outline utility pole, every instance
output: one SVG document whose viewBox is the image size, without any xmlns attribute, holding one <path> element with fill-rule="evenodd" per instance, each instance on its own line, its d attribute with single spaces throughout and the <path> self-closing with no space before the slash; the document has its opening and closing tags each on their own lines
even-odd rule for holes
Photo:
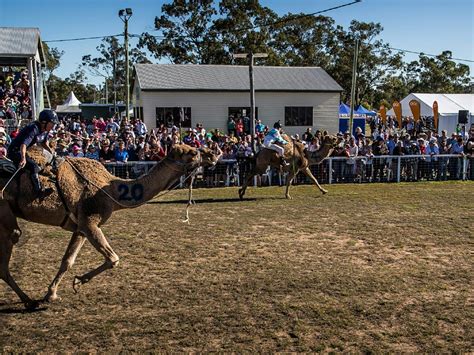
<svg viewBox="0 0 474 355">
<path fill-rule="evenodd" d="M 354 109 L 355 93 L 357 77 L 357 64 L 358 60 L 359 44 L 359 38 L 355 38 L 355 47 L 353 63 L 352 83 L 351 88 L 351 95 L 350 110 L 349 131 L 350 135 L 354 134 L 353 133 L 353 121 Z"/>
<path fill-rule="evenodd" d="M 124 23 L 124 31 L 125 51 L 126 73 L 126 113 L 127 121 L 129 121 L 130 117 L 129 111 L 130 95 L 129 69 L 129 61 L 128 38 L 128 21 L 132 15 L 132 8 L 127 8 L 119 11 L 119 16 Z"/>
<path fill-rule="evenodd" d="M 249 58 L 249 69 L 250 91 L 250 104 L 251 112 L 250 123 L 251 141 L 252 149 L 255 154 L 256 151 L 256 143 L 254 138 L 255 132 L 255 100 L 254 77 L 254 70 L 253 72 L 254 64 L 254 58 L 265 58 L 269 55 L 265 53 L 255 53 L 249 52 L 251 53 L 237 54 L 233 54 L 233 58 Z"/>
<path fill-rule="evenodd" d="M 113 86 L 114 102 L 113 100 L 114 106 L 114 116 L 117 112 L 117 94 L 116 75 L 116 50 L 114 50 L 113 53 Z"/>
</svg>

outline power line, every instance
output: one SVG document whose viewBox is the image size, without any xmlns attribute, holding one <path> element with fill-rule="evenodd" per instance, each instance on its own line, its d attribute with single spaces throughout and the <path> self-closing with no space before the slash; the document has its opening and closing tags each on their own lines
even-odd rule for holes
<svg viewBox="0 0 474 355">
<path fill-rule="evenodd" d="M 401 49 L 398 48 L 388 47 L 390 49 L 405 53 L 409 53 L 414 54 L 423 55 L 431 57 L 437 57 L 440 55 L 428 54 L 423 52 L 419 52 Z M 474 60 L 465 59 L 459 58 L 449 58 L 450 60 L 457 61 L 462 61 L 467 62 L 474 63 Z"/>
<path fill-rule="evenodd" d="M 117 34 L 113 35 L 102 36 L 88 37 L 74 38 L 68 39 L 64 39 L 48 40 L 42 41 L 47 43 L 58 42 L 62 42 L 79 41 L 84 40 L 101 39 L 109 37 L 115 37 L 124 36 L 124 34 Z"/>
<path fill-rule="evenodd" d="M 278 20 L 274 22 L 270 23 L 264 23 L 266 24 L 252 26 L 248 28 L 238 29 L 239 31 L 242 30 L 246 30 L 251 29 L 271 26 L 276 25 L 282 23 L 288 22 L 314 16 L 320 14 L 348 6 L 350 6 L 360 2 L 363 0 L 354 0 L 352 2 L 340 5 L 330 8 L 318 11 L 313 13 L 297 15 L 294 15 L 289 18 Z"/>
</svg>

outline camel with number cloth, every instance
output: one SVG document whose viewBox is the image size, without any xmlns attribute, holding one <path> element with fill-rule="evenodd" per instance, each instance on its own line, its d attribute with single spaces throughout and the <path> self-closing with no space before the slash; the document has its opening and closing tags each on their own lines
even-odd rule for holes
<svg viewBox="0 0 474 355">
<path fill-rule="evenodd" d="M 14 245 L 18 242 L 22 232 L 17 223 L 17 218 L 47 225 L 58 226 L 73 233 L 57 274 L 51 284 L 43 300 L 50 302 L 56 300 L 58 286 L 66 271 L 71 268 L 84 242 L 88 240 L 98 252 L 104 256 L 106 262 L 82 276 L 75 276 L 73 284 L 75 289 L 105 271 L 118 265 L 119 259 L 100 228 L 111 217 L 112 213 L 121 209 L 138 207 L 153 198 L 160 192 L 168 189 L 183 175 L 190 173 L 200 166 L 211 166 L 216 164 L 219 157 L 206 148 L 198 150 L 189 146 L 180 144 L 173 147 L 169 154 L 146 175 L 134 180 L 118 178 L 109 173 L 100 162 L 84 158 L 68 158 L 58 167 L 57 181 L 53 182 L 43 176 L 41 178 L 43 186 L 53 188 L 53 193 L 42 200 L 35 198 L 28 173 L 19 174 L 18 179 L 13 179 L 9 186 L 5 189 L 4 198 L 0 200 L 0 276 L 16 293 L 27 309 L 36 309 L 40 303 L 33 300 L 21 290 L 9 272 L 9 263 Z M 0 173 L 0 188 L 4 187 L 11 174 Z"/>
</svg>

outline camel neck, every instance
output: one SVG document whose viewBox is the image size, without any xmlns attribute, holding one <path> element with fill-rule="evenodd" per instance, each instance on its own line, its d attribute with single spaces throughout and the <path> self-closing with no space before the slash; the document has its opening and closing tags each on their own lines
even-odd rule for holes
<svg viewBox="0 0 474 355">
<path fill-rule="evenodd" d="M 318 164 L 320 163 L 332 153 L 333 149 L 329 144 L 325 144 L 321 146 L 319 150 L 310 153 L 310 158 L 309 156 L 310 164 Z"/>
<path fill-rule="evenodd" d="M 150 200 L 162 191 L 166 190 L 184 174 L 183 168 L 176 162 L 167 160 L 160 162 L 151 169 L 149 173 L 142 176 L 137 179 L 131 180 L 121 179 L 113 180 L 112 187 L 115 198 L 121 205 L 117 204 L 116 209 L 122 209 L 127 207 L 132 208 L 136 207 Z"/>
</svg>

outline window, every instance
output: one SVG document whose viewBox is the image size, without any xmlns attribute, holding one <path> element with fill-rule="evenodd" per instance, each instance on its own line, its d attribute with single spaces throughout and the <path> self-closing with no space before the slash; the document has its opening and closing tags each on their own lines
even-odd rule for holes
<svg viewBox="0 0 474 355">
<path fill-rule="evenodd" d="M 235 120 L 236 119 L 246 117 L 244 116 L 250 117 L 251 113 L 251 111 L 250 107 L 229 107 L 228 110 L 228 116 L 233 116 Z M 258 107 L 255 107 L 255 119 L 258 119 Z"/>
<path fill-rule="evenodd" d="M 285 126 L 313 126 L 313 107 L 285 107 Z"/>
<path fill-rule="evenodd" d="M 156 128 L 163 124 L 168 127 L 172 127 L 174 125 L 178 127 L 180 126 L 180 120 L 181 122 L 181 127 L 191 127 L 191 107 L 156 107 Z"/>
</svg>

